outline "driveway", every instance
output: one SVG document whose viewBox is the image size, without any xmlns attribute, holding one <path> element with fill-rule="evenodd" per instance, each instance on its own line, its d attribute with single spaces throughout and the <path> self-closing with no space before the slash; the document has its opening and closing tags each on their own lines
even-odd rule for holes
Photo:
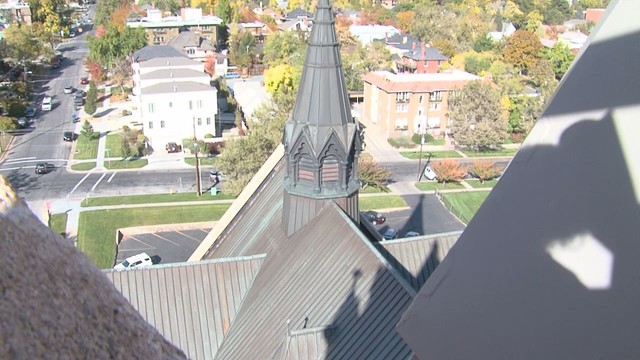
<svg viewBox="0 0 640 360">
<path fill-rule="evenodd" d="M 151 256 L 154 264 L 161 264 L 181 262 L 185 262 L 209 233 L 212 227 L 207 228 L 189 229 L 170 231 L 153 232 L 151 229 L 149 232 L 137 233 L 134 232 L 128 235 L 126 230 L 122 232 L 125 234 L 118 247 L 117 263 L 121 262 L 128 257 L 143 252 L 145 252 Z"/>
</svg>

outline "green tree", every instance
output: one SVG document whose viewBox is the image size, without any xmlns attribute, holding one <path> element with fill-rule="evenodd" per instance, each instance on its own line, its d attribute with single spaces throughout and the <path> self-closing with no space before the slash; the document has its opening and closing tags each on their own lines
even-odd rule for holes
<svg viewBox="0 0 640 360">
<path fill-rule="evenodd" d="M 590 8 L 603 8 L 607 7 L 610 1 L 611 0 L 579 0 L 580 5 L 585 9 Z"/>
<path fill-rule="evenodd" d="M 525 29 L 533 33 L 538 33 L 539 30 L 542 25 L 543 19 L 544 19 L 542 14 L 537 9 L 532 11 L 526 16 L 526 24 Z"/>
<path fill-rule="evenodd" d="M 216 15 L 222 19 L 223 23 L 228 24 L 232 19 L 232 11 L 230 3 L 230 0 L 218 0 L 215 10 Z"/>
<path fill-rule="evenodd" d="M 468 72 L 473 74 L 480 75 L 489 69 L 491 65 L 491 59 L 473 54 L 470 54 L 464 58 L 464 70 Z"/>
<path fill-rule="evenodd" d="M 523 96 L 519 96 L 510 98 L 509 117 L 507 131 L 511 134 L 517 134 L 523 136 L 529 132 L 539 117 L 543 109 L 544 103 L 544 97 L 542 96 L 533 97 Z"/>
<path fill-rule="evenodd" d="M 550 3 L 544 7 L 543 12 L 544 19 L 545 23 L 550 24 L 561 24 L 567 20 L 572 16 L 572 12 L 568 2 L 565 0 L 550 0 Z"/>
<path fill-rule="evenodd" d="M 16 123 L 13 118 L 6 116 L 0 116 L 0 130 L 6 131 L 9 130 L 14 130 L 18 128 L 17 124 Z"/>
<path fill-rule="evenodd" d="M 248 31 L 242 33 L 232 34 L 229 40 L 229 59 L 231 63 L 242 69 L 248 69 L 252 65 L 253 59 L 253 54 L 255 54 L 255 40 L 252 34 Z"/>
<path fill-rule="evenodd" d="M 355 49 L 351 49 L 341 52 L 345 79 L 348 91 L 362 91 L 364 87 L 363 77 L 368 73 L 372 71 L 390 69 L 392 64 L 392 58 L 391 54 L 383 42 L 375 41 L 363 47 L 360 43 L 356 44 Z"/>
<path fill-rule="evenodd" d="M 264 45 L 262 53 L 264 62 L 271 67 L 284 64 L 302 67 L 306 51 L 306 42 L 301 39 L 296 33 L 288 31 L 283 32 L 277 32 L 269 37 Z"/>
<path fill-rule="evenodd" d="M 555 75 L 556 79 L 560 80 L 568 70 L 572 63 L 575 58 L 575 55 L 571 51 L 568 46 L 560 42 L 556 42 L 552 48 L 543 48 L 541 51 L 541 57 L 549 61 Z"/>
<path fill-rule="evenodd" d="M 97 90 L 93 82 L 89 83 L 89 88 L 87 92 L 86 103 L 84 109 L 84 110 L 88 115 L 92 115 L 96 112 L 97 108 L 96 106 L 97 96 Z"/>
<path fill-rule="evenodd" d="M 128 158 L 132 155 L 132 151 L 127 134 L 122 134 L 121 140 L 120 143 L 120 151 L 123 159 L 127 159 Z"/>
<path fill-rule="evenodd" d="M 539 53 L 542 46 L 540 41 L 534 33 L 526 30 L 518 30 L 507 40 L 504 52 L 504 59 L 506 61 L 522 71 L 530 68 L 534 66 L 539 58 Z"/>
<path fill-rule="evenodd" d="M 126 27 L 121 31 L 113 25 L 106 26 L 106 32 L 102 37 L 89 37 L 89 61 L 98 63 L 103 67 L 111 70 L 118 60 L 123 59 L 130 54 L 146 45 L 147 38 L 146 34 L 142 28 L 134 28 Z"/>
<path fill-rule="evenodd" d="M 90 124 L 86 119 L 82 126 L 80 133 L 81 136 L 85 137 L 90 139 L 94 137 L 94 130 L 91 124 Z"/>
<path fill-rule="evenodd" d="M 537 87 L 542 87 L 549 83 L 555 79 L 555 75 L 551 64 L 548 60 L 544 59 L 539 59 L 535 65 L 528 71 L 528 76 L 533 85 Z"/>
<path fill-rule="evenodd" d="M 129 4 L 129 0 L 99 0 L 95 6 L 94 19 L 93 19 L 95 26 L 102 25 L 106 26 L 111 23 L 111 16 L 117 9 Z"/>
<path fill-rule="evenodd" d="M 483 36 L 479 36 L 473 46 L 474 51 L 478 52 L 491 51 L 493 48 L 493 41 L 488 37 L 488 33 Z"/>
<path fill-rule="evenodd" d="M 17 26 L 19 25 L 13 25 L 4 30 L 4 40 L 6 44 L 9 55 L 16 61 L 24 61 L 26 60 L 35 61 L 42 52 L 42 46 L 33 31 L 32 27 L 27 25 Z"/>
<path fill-rule="evenodd" d="M 524 88 L 523 79 L 519 74 L 519 71 L 513 66 L 500 60 L 496 60 L 491 65 L 488 71 L 491 73 L 492 79 L 499 87 L 501 95 L 506 95 L 521 94 Z"/>
<path fill-rule="evenodd" d="M 463 88 L 460 98 L 452 104 L 450 119 L 451 127 L 454 139 L 459 146 L 476 150 L 492 149 L 500 146 L 506 136 L 506 132 L 507 124 L 501 110 L 500 94 L 490 83 L 479 81 L 474 81 L 469 83 Z"/>
</svg>

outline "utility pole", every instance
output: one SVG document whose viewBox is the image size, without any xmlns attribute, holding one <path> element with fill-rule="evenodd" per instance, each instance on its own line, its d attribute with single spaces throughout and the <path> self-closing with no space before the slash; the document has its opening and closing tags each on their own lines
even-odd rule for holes
<svg viewBox="0 0 640 360">
<path fill-rule="evenodd" d="M 198 147 L 196 133 L 195 121 L 195 117 L 192 117 L 193 129 L 193 138 L 194 144 L 193 144 L 195 155 L 195 173 L 196 177 L 197 191 L 196 189 L 197 196 L 201 196 L 202 194 L 201 187 L 200 170 L 198 154 Z"/>
</svg>

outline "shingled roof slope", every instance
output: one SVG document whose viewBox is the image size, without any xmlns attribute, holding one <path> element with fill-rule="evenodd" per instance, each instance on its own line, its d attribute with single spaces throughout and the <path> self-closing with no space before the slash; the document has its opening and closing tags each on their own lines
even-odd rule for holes
<svg viewBox="0 0 640 360">
<path fill-rule="evenodd" d="M 336 204 L 328 203 L 319 215 L 289 239 L 281 239 L 274 249 L 268 254 L 227 335 L 217 354 L 216 359 L 279 359 L 285 357 L 289 339 L 292 332 L 313 328 L 325 328 L 326 348 L 317 350 L 321 358 L 336 359 L 407 359 L 412 352 L 393 328 L 415 292 L 402 277 L 375 249 Z"/>
<path fill-rule="evenodd" d="M 135 61 L 140 62 L 144 62 L 152 59 L 161 58 L 170 58 L 179 57 L 186 58 L 186 56 L 183 52 L 179 51 L 173 47 L 168 45 L 149 45 L 151 46 L 146 46 L 141 49 L 134 52 L 133 57 Z"/>
<path fill-rule="evenodd" d="M 180 348 L 192 359 L 212 359 L 216 353 L 260 267 L 264 259 L 263 255 L 258 256 L 155 266 L 147 268 L 121 271 L 113 270 L 104 271 L 106 275 L 139 313 L 167 339 Z"/>
</svg>

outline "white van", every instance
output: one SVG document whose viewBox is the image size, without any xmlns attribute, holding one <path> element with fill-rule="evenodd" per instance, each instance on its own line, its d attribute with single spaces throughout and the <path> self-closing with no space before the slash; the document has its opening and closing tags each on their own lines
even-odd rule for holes
<svg viewBox="0 0 640 360">
<path fill-rule="evenodd" d="M 45 111 L 51 111 L 52 109 L 53 101 L 51 97 L 47 96 L 43 98 L 42 105 L 42 110 Z"/>
<path fill-rule="evenodd" d="M 145 267 L 153 265 L 151 257 L 146 253 L 141 253 L 130 257 L 126 259 L 121 263 L 116 265 L 114 269 L 118 270 L 122 270 L 132 268 Z"/>
</svg>

